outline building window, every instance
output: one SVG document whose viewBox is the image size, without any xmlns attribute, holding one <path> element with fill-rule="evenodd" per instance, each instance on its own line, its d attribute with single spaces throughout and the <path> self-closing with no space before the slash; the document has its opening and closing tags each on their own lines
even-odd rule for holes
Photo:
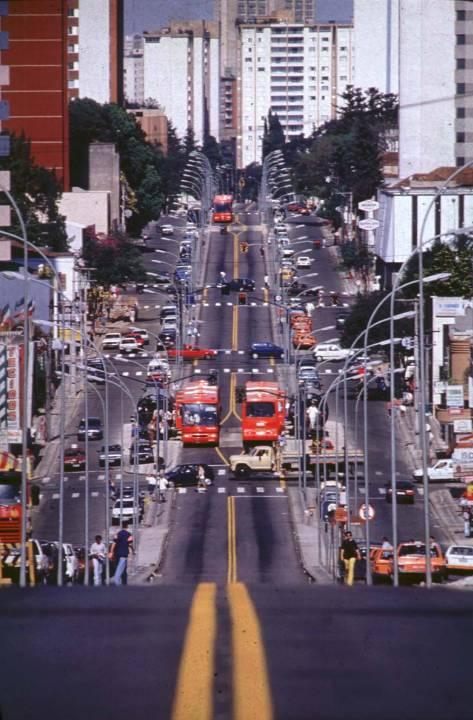
<svg viewBox="0 0 473 720">
<path fill-rule="evenodd" d="M 465 34 L 459 34 L 456 36 L 457 44 L 458 45 L 465 45 Z"/>
<path fill-rule="evenodd" d="M 463 132 L 457 132 L 456 135 L 456 142 L 459 143 L 464 143 L 465 141 L 465 133 Z"/>
<path fill-rule="evenodd" d="M 458 119 L 462 119 L 466 117 L 466 112 L 464 107 L 458 107 L 456 110 L 456 116 Z"/>
<path fill-rule="evenodd" d="M 462 167 L 464 164 L 465 166 L 465 157 L 461 156 L 457 156 L 459 157 L 456 157 L 456 166 L 458 167 Z"/>
<path fill-rule="evenodd" d="M 465 83 L 457 83 L 456 89 L 457 93 L 457 95 L 464 95 L 465 93 Z"/>
<path fill-rule="evenodd" d="M 456 20 L 460 22 L 466 20 L 466 11 L 464 10 L 457 10 L 456 13 Z"/>
</svg>

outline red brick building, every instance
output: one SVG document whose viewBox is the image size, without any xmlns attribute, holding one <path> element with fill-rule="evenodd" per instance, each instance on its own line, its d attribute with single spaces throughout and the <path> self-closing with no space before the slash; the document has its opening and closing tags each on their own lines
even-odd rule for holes
<svg viewBox="0 0 473 720">
<path fill-rule="evenodd" d="M 1 86 L 1 99 L 10 103 L 9 119 L 2 121 L 2 128 L 18 135 L 22 132 L 31 142 L 32 154 L 36 163 L 50 169 L 54 169 L 63 182 L 64 189 L 69 190 L 69 142 L 67 64 L 67 0 L 10 0 L 7 6 L 7 14 L 0 17 L 0 36 L 4 36 L 0 55 L 0 65 L 9 67 L 9 83 Z"/>
</svg>

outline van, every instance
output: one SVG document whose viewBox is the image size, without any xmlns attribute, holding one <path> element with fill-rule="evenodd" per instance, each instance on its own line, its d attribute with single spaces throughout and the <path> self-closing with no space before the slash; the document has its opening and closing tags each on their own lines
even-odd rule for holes
<svg viewBox="0 0 473 720">
<path fill-rule="evenodd" d="M 177 307 L 174 305 L 168 305 L 162 307 L 160 313 L 160 318 L 161 322 L 167 317 L 177 316 Z"/>
</svg>

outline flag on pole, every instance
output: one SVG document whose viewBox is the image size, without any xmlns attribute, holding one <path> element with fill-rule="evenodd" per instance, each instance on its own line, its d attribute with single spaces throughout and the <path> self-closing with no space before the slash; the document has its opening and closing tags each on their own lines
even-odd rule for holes
<svg viewBox="0 0 473 720">
<path fill-rule="evenodd" d="M 8 329 L 11 323 L 11 310 L 9 305 L 8 303 L 1 309 L 0 314 L 0 327 L 2 327 L 6 329 Z"/>
<path fill-rule="evenodd" d="M 31 299 L 28 304 L 27 314 L 29 318 L 30 317 L 33 315 L 35 307 L 35 300 L 33 299 Z"/>
</svg>

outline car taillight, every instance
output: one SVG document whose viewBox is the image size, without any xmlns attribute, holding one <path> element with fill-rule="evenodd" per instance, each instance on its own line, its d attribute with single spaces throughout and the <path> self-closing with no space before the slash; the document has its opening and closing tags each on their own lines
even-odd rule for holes
<svg viewBox="0 0 473 720">
<path fill-rule="evenodd" d="M 407 489 L 406 494 L 413 495 L 414 493 L 414 491 L 412 490 L 408 490 Z"/>
</svg>

